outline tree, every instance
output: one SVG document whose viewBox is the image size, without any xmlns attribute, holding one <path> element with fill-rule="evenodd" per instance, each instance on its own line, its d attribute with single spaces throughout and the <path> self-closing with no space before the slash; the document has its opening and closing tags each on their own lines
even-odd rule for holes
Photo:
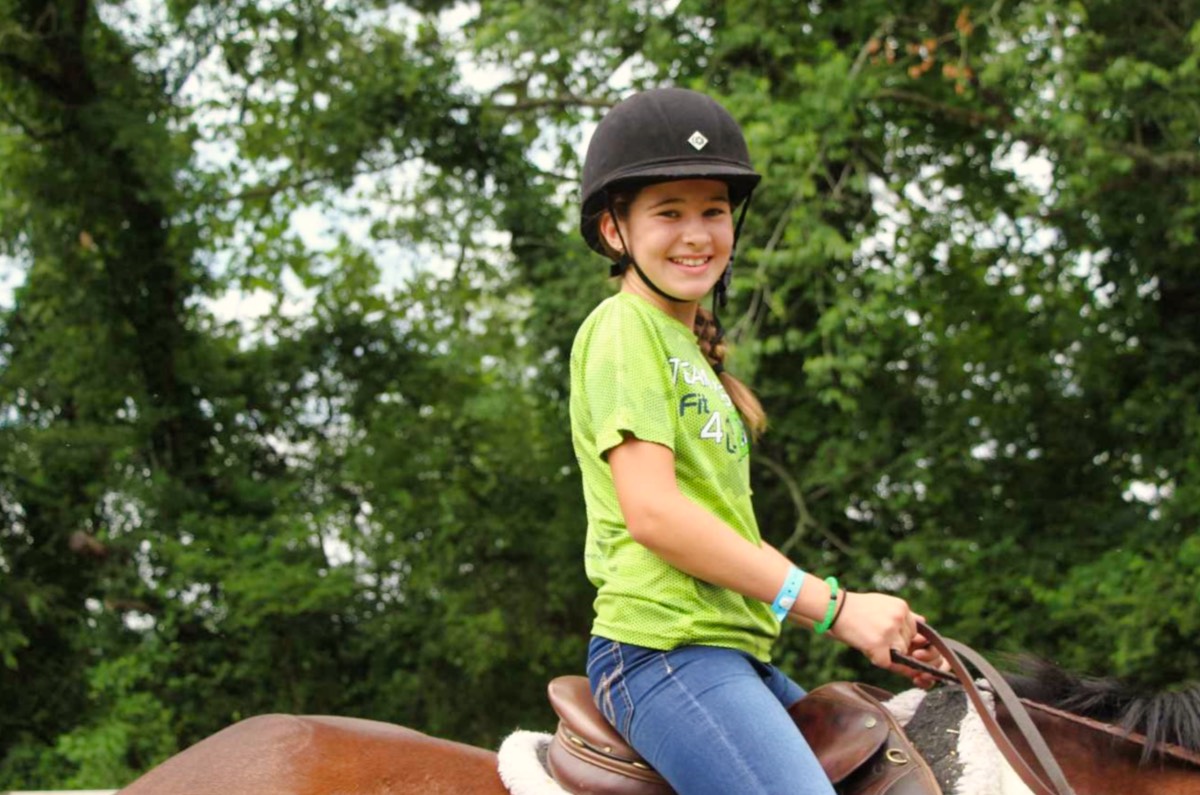
<svg viewBox="0 0 1200 795">
<path fill-rule="evenodd" d="M 488 297 L 495 280 L 487 229 L 517 241 L 537 232 L 542 214 L 516 214 L 506 231 L 488 217 L 519 184 L 519 200 L 536 207 L 539 180 L 501 112 L 451 92 L 452 63 L 429 19 L 414 9 L 407 32 L 372 23 L 370 3 L 332 13 L 317 3 L 269 13 L 254 5 L 174 4 L 169 17 L 139 34 L 118 26 L 92 5 L 7 4 L 0 88 L 5 100 L 4 251 L 27 265 L 26 278 L 3 325 L 3 506 L 8 523 L 3 545 L 5 686 L 1 781 L 110 786 L 241 716 L 272 710 L 369 714 L 482 741 L 500 730 L 469 704 L 512 689 L 515 655 L 530 686 L 510 707 L 517 716 L 539 700 L 544 674 L 581 655 L 583 637 L 544 636 L 547 625 L 580 625 L 579 576 L 556 561 L 578 556 L 576 535 L 548 545 L 528 529 L 573 519 L 561 465 L 563 443 L 549 436 L 527 380 L 536 355 L 516 335 L 511 306 Z M 408 165 L 429 168 L 418 214 L 412 197 L 376 231 L 458 259 L 454 274 L 413 279 L 409 298 L 377 295 L 378 270 L 361 245 L 345 238 L 324 252 L 309 250 L 291 227 L 292 213 L 367 174 Z M 249 333 L 212 317 L 203 300 L 233 284 L 276 292 L 277 308 Z M 190 95 L 187 76 L 213 58 L 222 61 L 229 92 L 216 98 Z M 320 295 L 310 318 L 283 312 L 283 281 L 295 273 Z M 240 143 L 235 164 L 195 157 L 197 149 L 231 139 Z M 166 45 L 182 42 L 173 60 L 162 58 Z"/>
</svg>

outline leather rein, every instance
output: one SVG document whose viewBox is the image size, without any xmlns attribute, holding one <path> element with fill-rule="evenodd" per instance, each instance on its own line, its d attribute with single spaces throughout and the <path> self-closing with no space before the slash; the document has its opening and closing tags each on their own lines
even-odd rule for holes
<svg viewBox="0 0 1200 795">
<path fill-rule="evenodd" d="M 924 623 L 918 623 L 918 630 L 951 666 L 951 674 L 896 652 L 891 652 L 892 661 L 962 686 L 989 734 L 1008 763 L 1034 795 L 1075 795 L 1062 770 L 1020 699 L 1000 673 L 978 653 L 960 642 L 942 637 Z M 1018 751 L 984 703 L 977 685 L 964 664 L 964 659 L 978 671 L 987 683 L 983 688 L 997 697 L 1005 707 L 1033 753 L 1041 774 L 1035 771 Z"/>
</svg>

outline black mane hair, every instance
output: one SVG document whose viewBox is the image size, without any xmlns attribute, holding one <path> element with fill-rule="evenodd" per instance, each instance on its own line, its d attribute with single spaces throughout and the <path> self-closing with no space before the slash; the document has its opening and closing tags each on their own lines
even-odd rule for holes
<svg viewBox="0 0 1200 795">
<path fill-rule="evenodd" d="M 1018 660 L 1018 673 L 1006 674 L 1007 680 L 1019 696 L 1077 715 L 1117 726 L 1127 732 L 1142 734 L 1147 740 L 1142 761 L 1148 760 L 1155 752 L 1155 746 L 1162 742 L 1175 745 L 1194 753 L 1200 753 L 1200 683 L 1158 692 L 1150 692 L 1114 678 L 1095 678 L 1078 675 L 1043 660 L 1025 657 Z"/>
</svg>

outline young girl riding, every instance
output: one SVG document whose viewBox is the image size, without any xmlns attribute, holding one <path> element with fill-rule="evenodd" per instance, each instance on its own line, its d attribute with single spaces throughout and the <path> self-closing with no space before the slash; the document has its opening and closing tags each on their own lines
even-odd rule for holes
<svg viewBox="0 0 1200 795">
<path fill-rule="evenodd" d="M 770 663 L 770 650 L 786 618 L 866 653 L 873 663 L 929 685 L 928 676 L 890 662 L 893 649 L 934 665 L 944 665 L 916 630 L 920 619 L 901 598 L 846 590 L 833 578 L 805 572 L 762 539 L 752 507 L 749 468 L 751 441 L 766 423 L 755 395 L 724 370 L 720 326 L 698 303 L 715 289 L 715 304 L 723 304 L 741 223 L 760 176 L 753 168 L 741 129 L 724 108 L 704 94 L 670 87 L 636 94 L 608 112 L 593 134 L 584 164 L 581 231 L 589 246 L 610 258 L 621 290 L 598 306 L 580 327 L 572 349 L 570 411 L 574 448 L 580 464 L 587 509 L 586 573 L 598 590 L 587 669 L 596 705 L 624 738 L 681 793 L 833 793 L 833 788 L 787 712 L 806 692 Z"/>
</svg>

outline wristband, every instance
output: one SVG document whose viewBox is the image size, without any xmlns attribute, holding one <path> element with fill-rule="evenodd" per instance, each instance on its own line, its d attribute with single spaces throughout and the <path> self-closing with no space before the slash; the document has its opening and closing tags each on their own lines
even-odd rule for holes
<svg viewBox="0 0 1200 795">
<path fill-rule="evenodd" d="M 831 623 L 830 622 L 829 630 L 831 631 L 836 624 L 842 613 L 848 601 L 849 594 L 848 590 L 843 589 L 842 594 L 842 598 Z"/>
<path fill-rule="evenodd" d="M 830 587 L 830 597 L 825 616 L 822 621 L 814 626 L 814 632 L 817 634 L 824 634 L 831 628 L 838 603 L 837 597 L 839 589 L 839 585 L 836 577 L 826 577 L 825 581 Z"/>
<path fill-rule="evenodd" d="M 792 566 L 782 586 L 770 608 L 776 620 L 780 622 L 784 621 L 791 608 L 794 604 L 799 593 L 806 573 L 797 567 Z"/>
</svg>

